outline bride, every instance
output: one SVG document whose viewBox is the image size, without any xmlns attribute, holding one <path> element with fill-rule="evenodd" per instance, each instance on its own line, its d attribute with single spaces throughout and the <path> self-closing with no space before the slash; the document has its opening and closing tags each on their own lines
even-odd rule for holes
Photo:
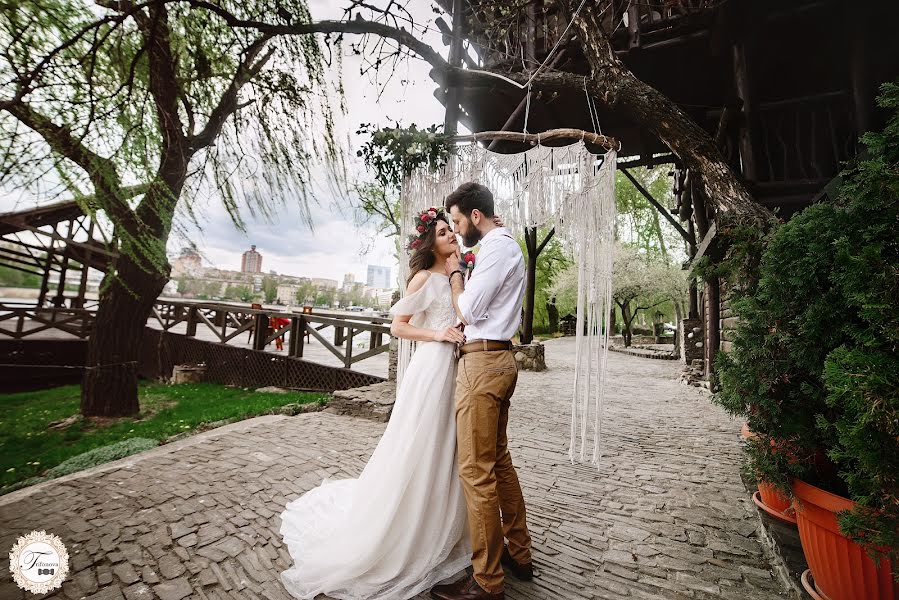
<svg viewBox="0 0 899 600">
<path fill-rule="evenodd" d="M 321 593 L 343 600 L 406 600 L 469 567 L 471 559 L 466 507 L 455 458 L 456 434 L 453 397 L 456 373 L 455 345 L 464 342 L 464 334 L 453 325 L 457 322 L 444 266 L 447 259 L 459 253 L 459 244 L 442 209 L 432 208 L 416 216 L 417 232 L 409 246 L 414 249 L 405 296 L 392 308 L 391 335 L 419 342 L 405 372 L 388 425 L 372 455 L 358 479 L 329 480 L 287 504 L 281 515 L 280 531 L 295 564 L 280 574 L 284 586 L 295 598 L 310 599 Z"/>
</svg>

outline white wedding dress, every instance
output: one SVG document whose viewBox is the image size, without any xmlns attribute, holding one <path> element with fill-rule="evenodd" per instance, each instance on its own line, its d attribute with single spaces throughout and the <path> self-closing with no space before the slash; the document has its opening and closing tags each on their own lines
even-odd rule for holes
<svg viewBox="0 0 899 600">
<path fill-rule="evenodd" d="M 343 600 L 406 600 L 470 566 L 471 546 L 468 535 L 467 512 L 455 458 L 456 440 L 454 397 L 456 363 L 453 344 L 442 342 L 419 342 L 399 387 L 390 420 L 372 456 L 357 479 L 329 480 L 287 504 L 281 515 L 280 532 L 295 563 L 279 575 L 286 589 L 296 598 L 309 599 L 321 593 Z M 447 276 L 433 272 L 419 290 L 403 298 L 391 310 L 392 314 L 413 315 L 410 324 L 438 330 L 456 323 Z"/>
</svg>

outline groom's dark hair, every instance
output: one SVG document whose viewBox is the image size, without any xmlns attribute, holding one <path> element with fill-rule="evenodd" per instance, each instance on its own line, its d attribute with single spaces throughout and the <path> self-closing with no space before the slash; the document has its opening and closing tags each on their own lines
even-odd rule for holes
<svg viewBox="0 0 899 600">
<path fill-rule="evenodd" d="M 453 206 L 457 206 L 458 210 L 467 217 L 470 218 L 471 212 L 475 209 L 479 210 L 484 216 L 489 218 L 494 216 L 494 200 L 493 195 L 487 187 L 475 182 L 467 182 L 460 185 L 457 189 L 447 196 L 445 203 L 445 207 L 448 213 Z"/>
</svg>

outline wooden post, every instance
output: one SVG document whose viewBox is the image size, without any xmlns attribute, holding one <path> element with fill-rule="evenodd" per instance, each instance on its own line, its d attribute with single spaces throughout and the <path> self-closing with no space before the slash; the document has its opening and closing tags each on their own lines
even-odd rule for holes
<svg viewBox="0 0 899 600">
<path fill-rule="evenodd" d="M 852 11 L 854 24 L 851 32 L 852 38 L 851 42 L 850 69 L 851 88 L 854 111 L 854 123 L 857 137 L 870 130 L 871 126 L 873 103 L 869 84 L 866 35 L 864 27 L 864 10 Z"/>
<path fill-rule="evenodd" d="M 300 317 L 300 323 L 298 337 L 297 354 L 295 355 L 299 358 L 303 358 L 305 340 L 309 335 L 307 331 L 309 324 L 305 317 Z"/>
<path fill-rule="evenodd" d="M 188 310 L 186 330 L 186 337 L 196 337 L 197 319 L 197 307 L 191 306 Z"/>
<path fill-rule="evenodd" d="M 462 0 L 453 0 L 453 15 L 452 37 L 448 59 L 450 66 L 460 68 L 462 60 L 462 47 L 463 5 Z M 459 86 L 450 78 L 446 96 L 444 130 L 445 135 L 455 135 L 458 127 L 460 93 Z"/>
<path fill-rule="evenodd" d="M 347 329 L 346 343 L 345 360 L 345 367 L 350 368 L 352 363 L 353 341 L 354 334 L 354 330 L 352 326 L 348 326 Z"/>
<path fill-rule="evenodd" d="M 339 347 L 343 344 L 345 339 L 344 328 L 339 326 L 334 326 L 335 329 L 334 342 L 335 347 Z"/>
<path fill-rule="evenodd" d="M 267 336 L 268 317 L 264 314 L 257 314 L 254 316 L 255 320 L 255 324 L 253 338 L 253 349 L 259 351 L 264 350 L 266 345 L 265 341 Z"/>
<path fill-rule="evenodd" d="M 760 126 L 754 89 L 752 83 L 746 42 L 744 38 L 735 44 L 733 50 L 733 59 L 734 79 L 737 95 L 743 101 L 742 109 L 744 118 L 740 128 L 739 145 L 744 179 L 751 181 L 757 181 L 759 176 L 757 165 L 757 158 L 755 154 L 759 137 Z"/>
<path fill-rule="evenodd" d="M 43 307 L 46 300 L 46 296 L 49 289 L 49 276 L 52 264 L 53 252 L 52 242 L 46 251 L 46 260 L 44 268 L 44 272 L 42 278 L 41 287 L 37 304 L 39 307 Z"/>
<path fill-rule="evenodd" d="M 690 278 L 689 293 L 689 300 L 688 319 L 699 319 L 698 293 L 696 277 Z M 691 263 L 697 252 L 697 245 L 695 242 L 695 227 L 692 219 L 688 221 L 688 230 L 694 241 L 689 244 L 689 256 Z"/>
<path fill-rule="evenodd" d="M 708 307 L 707 324 L 706 330 L 705 375 L 709 375 L 714 371 L 714 367 L 713 363 L 720 344 L 720 280 L 716 275 L 707 280 Z"/>
<path fill-rule="evenodd" d="M 629 49 L 638 48 L 641 46 L 640 33 L 640 23 L 639 6 L 635 3 L 629 3 L 627 11 L 628 21 L 627 27 L 629 36 Z"/>
<path fill-rule="evenodd" d="M 289 341 L 288 350 L 288 356 L 302 356 L 302 348 L 303 344 L 302 333 L 304 319 L 301 317 L 292 317 L 291 320 Z"/>
</svg>

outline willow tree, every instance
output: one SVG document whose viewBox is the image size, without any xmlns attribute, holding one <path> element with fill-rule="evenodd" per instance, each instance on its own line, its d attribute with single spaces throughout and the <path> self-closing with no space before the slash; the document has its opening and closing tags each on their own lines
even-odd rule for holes
<svg viewBox="0 0 899 600">
<path fill-rule="evenodd" d="M 345 0 L 344 19 L 312 21 L 304 0 L 95 0 L 26 0 L 2 5 L 0 70 L 5 84 L 0 104 L 0 183 L 38 187 L 48 171 L 68 187 L 94 194 L 84 210 L 105 212 L 114 224 L 119 254 L 103 287 L 82 393 L 83 414 L 130 415 L 137 411 L 135 368 L 143 325 L 168 275 L 165 246 L 179 202 L 192 215 L 192 197 L 205 183 L 215 188 L 229 214 L 241 225 L 237 208 L 241 200 L 269 215 L 267 200 L 291 191 L 304 198 L 311 155 L 337 156 L 331 137 L 330 112 L 315 93 L 324 87 L 325 46 L 340 45 L 345 35 L 363 35 L 350 49 L 364 58 L 364 69 L 392 71 L 398 61 L 412 54 L 428 62 L 447 85 L 497 85 L 490 73 L 454 66 L 422 39 L 427 24 L 416 23 L 402 1 Z M 713 138 L 667 97 L 635 76 L 616 55 L 602 19 L 610 0 L 582 3 L 575 17 L 573 0 L 558 0 L 588 63 L 590 74 L 560 71 L 501 73 L 519 84 L 528 81 L 534 91 L 585 90 L 597 103 L 622 113 L 662 141 L 695 176 L 706 200 L 721 215 L 729 213 L 756 224 L 768 222 L 772 214 L 756 202 L 718 150 Z M 477 6 L 509 11 L 507 1 L 480 0 Z M 309 135 L 312 123 L 321 123 L 325 135 Z"/>
<path fill-rule="evenodd" d="M 89 337 L 87 364 L 82 386 L 81 411 L 85 416 L 123 416 L 138 413 L 137 364 L 144 325 L 170 273 L 165 248 L 178 209 L 197 222 L 196 199 L 206 193 L 215 197 L 242 230 L 241 206 L 266 217 L 290 196 L 299 203 L 299 216 L 308 215 L 306 191 L 313 157 L 337 160 L 324 73 L 325 56 L 315 36 L 278 36 L 245 28 L 233 28 L 208 10 L 183 2 L 112 0 L 29 0 L 3 4 L 0 18 L 2 91 L 0 110 L 0 186 L 46 192 L 48 181 L 75 193 L 87 214 L 103 213 L 112 224 L 117 256 L 109 265 L 101 289 L 96 321 Z M 294 22 L 310 22 L 305 0 L 245 0 L 222 5 L 238 14 L 277 14 Z"/>
</svg>

